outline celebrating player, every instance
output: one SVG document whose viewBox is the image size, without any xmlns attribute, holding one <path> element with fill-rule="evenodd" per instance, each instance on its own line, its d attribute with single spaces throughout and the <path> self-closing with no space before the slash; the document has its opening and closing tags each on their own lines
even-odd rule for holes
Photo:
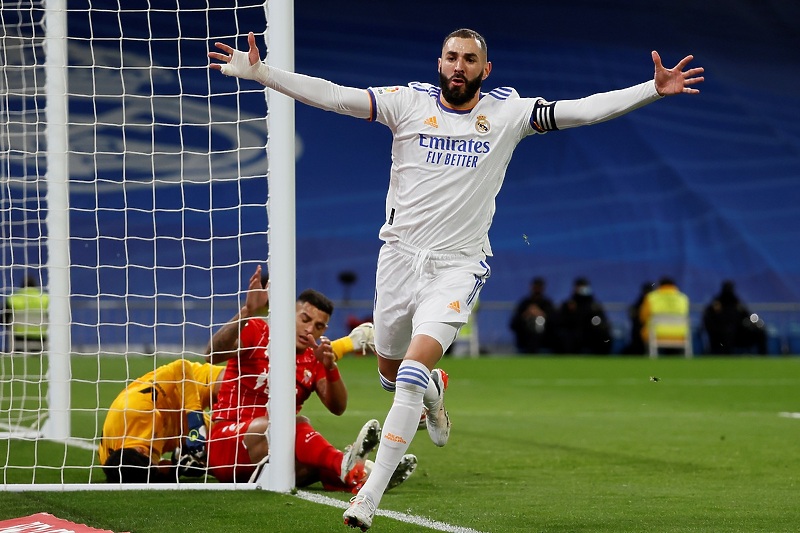
<svg viewBox="0 0 800 533">
<path fill-rule="evenodd" d="M 703 81 L 702 68 L 685 69 L 693 56 L 684 57 L 672 70 L 664 67 L 658 52 L 652 51 L 655 79 L 628 88 L 590 96 L 579 100 L 548 101 L 539 97 L 522 99 L 513 88 L 502 87 L 483 94 L 480 86 L 492 71 L 484 38 L 473 30 L 459 29 L 445 38 L 438 63 L 439 86 L 415 82 L 403 86 L 356 89 L 271 67 L 262 62 L 253 33 L 248 34 L 249 52 L 238 51 L 223 43 L 215 43 L 220 52 L 209 52 L 209 58 L 222 62 L 209 65 L 224 74 L 252 80 L 315 107 L 381 123 L 389 127 L 393 134 L 391 175 L 386 207 L 386 220 L 379 234 L 384 243 L 378 256 L 374 318 L 380 380 L 384 389 L 395 392 L 372 473 L 343 516 L 346 525 L 368 530 L 393 471 L 413 439 L 423 405 L 428 409 L 427 426 L 434 443 L 441 446 L 447 442 L 451 423 L 442 403 L 446 376 L 435 367 L 467 319 L 490 270 L 485 258 L 491 255 L 488 234 L 495 208 L 495 201 L 516 144 L 529 135 L 596 123 L 614 118 L 668 95 L 699 93 L 692 86 Z"/>
<path fill-rule="evenodd" d="M 246 301 L 240 312 L 214 335 L 207 350 L 207 355 L 211 362 L 227 361 L 217 400 L 212 409 L 212 427 L 208 445 L 208 465 L 210 473 L 223 482 L 248 482 L 268 455 L 269 445 L 266 433 L 269 421 L 267 412 L 269 359 L 267 350 L 269 331 L 267 323 L 253 314 L 267 304 L 267 294 L 261 283 L 261 268 L 257 267 L 250 280 Z M 307 289 L 298 296 L 296 307 L 296 408 L 299 413 L 304 402 L 315 392 L 330 413 L 341 415 L 347 407 L 347 390 L 336 363 L 341 356 L 355 347 L 372 344 L 372 324 L 364 324 L 354 329 L 348 337 L 334 341 L 335 346 L 324 336 L 333 308 L 333 303 L 321 293 Z M 367 422 L 350 448 L 343 451 L 337 449 L 312 427 L 307 417 L 297 415 L 295 450 L 297 486 L 304 486 L 319 480 L 327 490 L 350 490 L 361 485 L 368 477 L 366 457 L 379 443 L 381 428 L 377 419 Z M 395 486 L 409 477 L 416 467 L 416 456 L 407 453 L 393 471 L 393 481 Z"/>
</svg>

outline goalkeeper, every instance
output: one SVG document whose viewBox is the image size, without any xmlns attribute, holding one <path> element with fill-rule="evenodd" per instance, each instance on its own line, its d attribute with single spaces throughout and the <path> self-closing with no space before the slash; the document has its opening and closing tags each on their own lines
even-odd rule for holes
<svg viewBox="0 0 800 533">
<path fill-rule="evenodd" d="M 136 379 L 118 395 L 109 408 L 104 424 L 98 454 L 108 482 L 160 482 L 175 481 L 178 474 L 183 472 L 172 465 L 182 453 L 186 463 L 204 462 L 207 431 L 204 410 L 210 407 L 214 394 L 219 385 L 217 381 L 225 367 L 178 359 Z M 173 461 L 162 461 L 162 455 L 167 452 L 174 452 Z"/>
<path fill-rule="evenodd" d="M 246 301 L 240 312 L 213 336 L 206 353 L 211 363 L 227 361 L 217 401 L 212 410 L 213 423 L 208 445 L 208 471 L 222 482 L 246 482 L 254 478 L 270 452 L 266 433 L 269 420 L 267 410 L 269 395 L 267 384 L 269 357 L 267 350 L 269 328 L 266 322 L 255 314 L 267 304 L 267 294 L 261 283 L 261 268 L 257 267 L 250 280 Z M 339 416 L 346 410 L 348 397 L 347 390 L 336 363 L 346 352 L 372 345 L 372 324 L 363 324 L 353 330 L 349 336 L 332 342 L 323 336 L 333 310 L 333 303 L 321 293 L 307 289 L 298 297 L 296 305 L 296 408 L 299 413 L 304 402 L 314 393 L 331 413 Z M 308 418 L 298 415 L 296 421 L 296 485 L 305 486 L 320 480 L 327 490 L 353 490 L 366 480 L 370 466 L 366 458 L 380 440 L 380 424 L 376 419 L 367 422 L 350 448 L 343 451 L 337 449 L 312 427 Z M 393 486 L 402 483 L 416 468 L 416 457 L 407 454 L 393 479 Z"/>
</svg>

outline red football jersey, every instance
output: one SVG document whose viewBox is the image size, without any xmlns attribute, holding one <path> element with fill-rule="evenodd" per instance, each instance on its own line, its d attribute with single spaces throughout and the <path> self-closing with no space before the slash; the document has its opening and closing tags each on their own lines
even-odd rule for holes
<svg viewBox="0 0 800 533">
<path fill-rule="evenodd" d="M 212 419 L 243 421 L 266 415 L 269 396 L 268 374 L 269 370 L 269 358 L 267 350 L 269 339 L 269 327 L 263 319 L 251 318 L 243 325 L 240 337 L 240 349 L 238 357 L 231 358 L 227 363 L 216 402 L 213 407 Z M 303 404 L 315 390 L 316 382 L 326 376 L 324 365 L 316 359 L 311 348 L 307 349 L 296 356 L 296 409 L 298 413 Z"/>
</svg>

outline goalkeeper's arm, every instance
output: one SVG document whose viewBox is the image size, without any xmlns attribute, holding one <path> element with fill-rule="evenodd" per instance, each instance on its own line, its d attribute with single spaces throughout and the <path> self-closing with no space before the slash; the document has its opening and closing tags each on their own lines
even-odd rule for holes
<svg viewBox="0 0 800 533">
<path fill-rule="evenodd" d="M 374 325 L 368 322 L 355 327 L 349 335 L 335 340 L 330 343 L 337 361 L 341 359 L 345 354 L 360 350 L 365 355 L 368 347 L 373 352 L 375 352 L 374 337 Z"/>
</svg>

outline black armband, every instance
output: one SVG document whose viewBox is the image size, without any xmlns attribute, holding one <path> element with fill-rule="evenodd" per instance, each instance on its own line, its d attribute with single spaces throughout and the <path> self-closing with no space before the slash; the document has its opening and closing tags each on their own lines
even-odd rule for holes
<svg viewBox="0 0 800 533">
<path fill-rule="evenodd" d="M 530 119 L 530 124 L 533 129 L 540 133 L 556 130 L 558 129 L 555 123 L 554 110 L 555 102 L 547 102 L 539 98 L 535 104 Z"/>
</svg>

